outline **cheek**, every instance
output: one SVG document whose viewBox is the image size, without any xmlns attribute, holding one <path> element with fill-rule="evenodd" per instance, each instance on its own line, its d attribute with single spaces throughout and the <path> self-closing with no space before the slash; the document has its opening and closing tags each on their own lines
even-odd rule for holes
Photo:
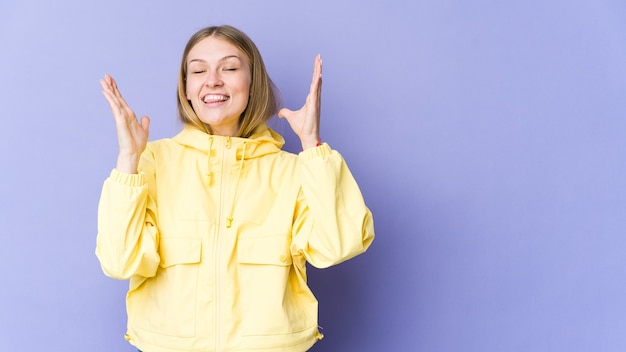
<svg viewBox="0 0 626 352">
<path fill-rule="evenodd" d="M 248 102 L 250 100 L 252 87 L 251 82 L 246 82 L 243 89 L 244 93 L 247 98 Z"/>
<path fill-rule="evenodd" d="M 197 94 L 199 90 L 198 89 L 198 82 L 194 81 L 193 77 L 190 78 L 188 77 L 185 84 L 185 92 L 187 100 L 192 101 L 193 99 Z"/>
<path fill-rule="evenodd" d="M 186 98 L 187 100 L 191 100 L 190 97 L 190 93 L 189 95 L 190 89 L 188 81 L 186 81 L 185 86 L 185 92 Z"/>
<path fill-rule="evenodd" d="M 240 88 L 240 92 L 242 100 L 244 101 L 246 106 L 247 106 L 250 100 L 251 88 L 250 86 L 246 84 L 242 84 Z"/>
</svg>

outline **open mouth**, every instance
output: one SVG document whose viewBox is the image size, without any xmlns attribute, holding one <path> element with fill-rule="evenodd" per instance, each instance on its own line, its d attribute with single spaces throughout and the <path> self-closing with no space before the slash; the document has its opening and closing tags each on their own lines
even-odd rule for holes
<svg viewBox="0 0 626 352">
<path fill-rule="evenodd" d="M 202 99 L 203 102 L 208 104 L 213 103 L 218 103 L 226 101 L 230 99 L 230 97 L 226 95 L 212 94 L 208 94 L 210 95 L 205 95 Z"/>
</svg>

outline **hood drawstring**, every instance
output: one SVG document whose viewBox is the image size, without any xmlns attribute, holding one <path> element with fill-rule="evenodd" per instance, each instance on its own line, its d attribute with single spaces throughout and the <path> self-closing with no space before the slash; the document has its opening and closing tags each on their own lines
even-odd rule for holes
<svg viewBox="0 0 626 352">
<path fill-rule="evenodd" d="M 213 136 L 209 135 L 209 139 L 208 156 L 208 170 L 206 175 L 207 177 L 207 181 L 208 185 L 211 185 L 213 181 L 213 174 L 211 164 L 212 147 L 213 141 Z"/>
<path fill-rule="evenodd" d="M 235 187 L 231 207 L 228 218 L 226 220 L 226 227 L 229 228 L 232 226 L 233 216 L 235 206 L 237 199 L 237 195 L 238 187 L 241 176 L 246 150 L 247 145 L 248 141 L 244 141 L 243 144 L 242 153 L 241 157 L 239 161 L 239 166 L 237 176 L 235 183 Z"/>
</svg>

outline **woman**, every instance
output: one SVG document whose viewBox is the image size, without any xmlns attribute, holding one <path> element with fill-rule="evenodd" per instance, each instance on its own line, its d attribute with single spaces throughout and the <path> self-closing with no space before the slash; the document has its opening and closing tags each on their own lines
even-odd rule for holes
<svg viewBox="0 0 626 352">
<path fill-rule="evenodd" d="M 300 139 L 303 151 L 297 155 L 280 150 L 285 140 L 266 126 L 267 120 L 277 112 L 279 105 L 275 91 L 256 46 L 243 32 L 229 26 L 203 28 L 191 37 L 183 53 L 178 84 L 178 112 L 185 128 L 175 137 L 148 142 L 149 118 L 145 116 L 139 121 L 122 96 L 113 78 L 107 75 L 100 82 L 114 117 L 120 146 L 116 167 L 104 183 L 98 211 L 98 232 L 96 253 L 105 274 L 113 278 L 130 280 L 127 302 L 128 322 L 127 341 L 144 351 L 305 351 L 321 338 L 317 325 L 317 301 L 307 285 L 305 263 L 321 268 L 339 263 L 365 251 L 374 239 L 373 220 L 356 183 L 341 156 L 320 140 L 319 131 L 322 60 L 316 56 L 311 87 L 304 106 L 298 112 L 282 108 L 277 114 L 286 119 Z"/>
</svg>

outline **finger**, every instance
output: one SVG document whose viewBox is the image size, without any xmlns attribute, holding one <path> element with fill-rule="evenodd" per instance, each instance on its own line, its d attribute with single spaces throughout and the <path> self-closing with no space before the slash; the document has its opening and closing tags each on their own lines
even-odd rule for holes
<svg viewBox="0 0 626 352">
<path fill-rule="evenodd" d="M 107 83 L 110 89 L 113 94 L 120 102 L 121 103 L 127 105 L 127 104 L 120 91 L 116 81 L 113 77 L 106 73 L 105 78 Z"/>
<path fill-rule="evenodd" d="M 103 87 L 103 91 L 102 92 L 110 107 L 112 112 L 113 112 L 114 116 L 120 115 L 121 113 L 121 106 L 120 108 L 119 102 L 116 96 L 110 90 L 105 87 Z"/>
<path fill-rule="evenodd" d="M 135 118 L 134 112 L 130 108 L 123 99 L 119 93 L 119 89 L 117 93 L 113 91 L 113 81 L 111 77 L 107 75 L 104 80 L 100 80 L 103 90 L 103 94 L 108 103 L 113 114 L 114 119 L 118 122 L 115 123 L 129 123 L 128 119 L 134 120 Z"/>
<path fill-rule="evenodd" d="M 322 77 L 323 65 L 321 55 L 318 55 L 319 63 L 318 67 L 319 71 L 318 88 L 318 94 L 321 94 L 322 81 Z"/>
<path fill-rule="evenodd" d="M 109 75 L 105 73 L 105 78 L 99 81 L 103 89 L 103 91 L 107 91 L 118 100 L 120 100 L 121 96 L 121 94 L 118 89 L 114 79 Z"/>
<path fill-rule="evenodd" d="M 112 76 L 108 75 L 110 74 L 105 74 L 104 83 L 105 83 L 107 88 L 114 94 L 115 94 L 115 91 L 117 88 L 115 81 Z"/>
<path fill-rule="evenodd" d="M 126 104 L 126 102 L 121 93 L 117 84 L 115 80 L 111 77 L 111 84 L 112 90 L 115 95 L 120 101 L 122 103 Z"/>
<path fill-rule="evenodd" d="M 104 77 L 108 79 L 109 86 L 111 87 L 111 91 L 117 101 L 118 107 L 119 105 L 120 112 L 122 111 L 126 113 L 126 116 L 131 117 L 134 119 L 135 117 L 134 113 L 122 95 L 117 83 L 113 77 L 108 74 Z"/>
<path fill-rule="evenodd" d="M 101 80 L 100 82 L 102 86 L 102 92 L 105 98 L 109 104 L 111 109 L 113 113 L 118 115 L 122 113 L 122 111 L 123 107 L 115 93 L 112 91 L 110 86 L 106 82 Z"/>
<path fill-rule="evenodd" d="M 312 108 L 319 109 L 320 105 L 321 105 L 320 101 L 322 80 L 322 62 L 321 55 L 318 54 L 315 59 L 314 66 L 313 74 L 309 93 L 306 99 L 306 104 Z"/>
<path fill-rule="evenodd" d="M 314 67 L 312 79 L 310 89 L 310 93 L 314 94 L 318 94 L 321 83 L 322 69 L 322 65 L 321 56 L 319 53 L 315 58 L 314 63 Z"/>
<path fill-rule="evenodd" d="M 104 79 L 100 79 L 99 82 L 103 90 L 104 91 L 108 91 L 112 93 L 113 93 L 113 89 L 110 80 L 110 78 L 105 75 L 105 77 Z"/>
<path fill-rule="evenodd" d="M 104 78 L 100 80 L 101 84 L 106 84 L 108 87 L 110 84 L 110 75 L 107 73 L 105 73 Z"/>
</svg>

